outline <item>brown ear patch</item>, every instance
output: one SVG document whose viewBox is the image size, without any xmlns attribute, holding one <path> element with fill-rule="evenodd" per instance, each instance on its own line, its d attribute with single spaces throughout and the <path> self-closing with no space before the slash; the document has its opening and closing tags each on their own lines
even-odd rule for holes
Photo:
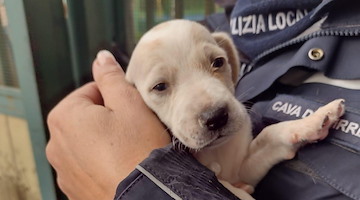
<svg viewBox="0 0 360 200">
<path fill-rule="evenodd" d="M 212 33 L 212 35 L 218 45 L 225 51 L 227 55 L 229 60 L 229 64 L 231 65 L 232 75 L 232 79 L 234 84 L 236 84 L 238 80 L 238 79 L 240 64 L 238 53 L 234 44 L 232 40 L 229 35 L 223 32 L 214 32 L 216 33 Z"/>
</svg>

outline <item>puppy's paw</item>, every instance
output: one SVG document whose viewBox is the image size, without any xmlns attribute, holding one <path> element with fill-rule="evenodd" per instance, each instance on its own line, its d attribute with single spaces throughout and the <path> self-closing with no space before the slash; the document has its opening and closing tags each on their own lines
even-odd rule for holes
<svg viewBox="0 0 360 200">
<path fill-rule="evenodd" d="M 327 129 L 337 121 L 345 112 L 345 100 L 343 99 L 338 99 L 331 102 L 324 106 L 319 108 L 314 114 L 319 113 L 319 115 L 324 115 L 325 112 L 326 114 L 324 117 L 321 129 Z"/>
<path fill-rule="evenodd" d="M 342 99 L 337 99 L 320 108 L 311 115 L 302 119 L 281 122 L 267 127 L 258 135 L 253 144 L 259 147 L 267 146 L 267 152 L 272 156 L 271 159 L 276 163 L 283 160 L 288 160 L 294 158 L 299 148 L 310 143 L 315 143 L 320 140 L 323 140 L 328 135 L 329 129 L 345 112 L 345 101 Z"/>
<path fill-rule="evenodd" d="M 301 146 L 308 143 L 314 143 L 327 137 L 329 129 L 345 112 L 345 99 L 337 99 L 321 107 L 311 115 L 303 119 L 309 129 L 308 131 L 300 132 L 296 137 L 294 143 L 300 144 Z"/>
</svg>

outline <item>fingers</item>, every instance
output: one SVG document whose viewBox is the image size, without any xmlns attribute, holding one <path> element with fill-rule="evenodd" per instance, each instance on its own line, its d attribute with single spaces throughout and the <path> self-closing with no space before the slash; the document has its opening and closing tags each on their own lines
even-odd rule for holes
<svg viewBox="0 0 360 200">
<path fill-rule="evenodd" d="M 103 100 L 100 92 L 95 82 L 90 82 L 77 89 L 64 98 L 61 102 L 59 102 L 53 110 L 65 110 L 73 108 L 74 105 L 76 105 L 75 108 L 83 109 L 85 107 L 94 105 L 103 105 Z"/>
<path fill-rule="evenodd" d="M 232 185 L 234 185 L 234 186 L 243 190 L 249 194 L 252 194 L 254 191 L 254 187 L 251 185 L 244 183 L 240 182 Z"/>
<path fill-rule="evenodd" d="M 94 104 L 99 105 L 103 105 L 103 99 L 99 90 L 98 87 L 95 82 L 90 82 L 79 88 L 73 92 L 66 98 L 65 97 L 64 101 L 70 101 L 77 105 L 80 103 L 84 105 L 92 105 Z"/>
<path fill-rule="evenodd" d="M 49 128 L 62 128 L 59 124 L 63 120 L 65 120 L 61 118 L 67 116 L 72 117 L 71 113 L 84 112 L 84 110 L 90 106 L 103 105 L 103 100 L 99 91 L 99 90 L 94 82 L 91 82 L 79 88 L 71 93 L 55 106 L 48 115 L 47 119 L 47 123 L 49 126 Z"/>
<path fill-rule="evenodd" d="M 128 103 L 126 102 L 120 102 L 125 101 L 132 102 L 135 98 L 139 98 L 139 94 L 137 92 L 134 87 L 133 87 L 126 81 L 124 72 L 113 56 L 109 51 L 103 50 L 98 53 L 96 58 L 93 64 L 93 76 L 96 83 L 103 97 L 105 106 L 111 109 L 114 109 L 122 103 Z"/>
</svg>

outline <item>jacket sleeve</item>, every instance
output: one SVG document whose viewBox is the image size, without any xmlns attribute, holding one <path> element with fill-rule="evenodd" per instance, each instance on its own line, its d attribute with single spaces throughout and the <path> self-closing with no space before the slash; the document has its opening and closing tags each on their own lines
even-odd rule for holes
<svg viewBox="0 0 360 200">
<path fill-rule="evenodd" d="M 165 148 L 154 150 L 147 159 L 140 163 L 130 175 L 119 184 L 116 193 L 115 200 L 126 199 L 146 199 L 150 200 L 165 199 L 208 199 L 206 200 L 215 199 L 239 199 L 219 183 L 214 173 L 201 164 L 188 152 L 175 150 L 171 145 Z"/>
</svg>

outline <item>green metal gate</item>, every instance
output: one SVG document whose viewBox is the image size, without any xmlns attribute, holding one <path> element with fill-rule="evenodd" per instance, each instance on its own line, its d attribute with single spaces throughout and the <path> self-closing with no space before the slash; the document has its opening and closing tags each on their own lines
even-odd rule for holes
<svg viewBox="0 0 360 200">
<path fill-rule="evenodd" d="M 2 23 L 0 36 L 1 38 L 1 66 L 0 99 L 1 105 L 0 109 L 5 123 L 1 128 L 2 138 L 9 138 L 9 143 L 10 153 L 6 154 L 6 148 L 3 157 L 3 164 L 10 163 L 11 168 L 2 173 L 2 178 L 0 182 L 3 182 L 2 187 L 8 186 L 8 190 L 1 193 L 0 197 L 10 199 L 28 199 L 32 198 L 37 199 L 56 199 L 53 179 L 51 169 L 47 162 L 44 151 L 46 142 L 44 123 L 39 98 L 32 52 L 31 49 L 23 2 L 18 0 L 1 1 L 1 19 Z M 33 175 L 27 165 L 31 162 L 31 158 L 28 163 L 22 164 L 28 156 L 25 151 L 31 150 L 35 163 L 35 180 L 29 183 L 22 181 Z M 24 150 L 22 146 L 27 143 L 27 139 L 31 141 L 28 149 Z M 40 195 L 35 193 L 37 184 L 40 184 Z M 29 190 L 34 190 L 32 194 L 27 194 Z M 15 174 L 11 175 L 11 170 L 15 170 Z M 9 154 L 11 158 L 10 162 L 7 158 Z M 11 124 L 16 122 L 16 126 Z"/>
</svg>

